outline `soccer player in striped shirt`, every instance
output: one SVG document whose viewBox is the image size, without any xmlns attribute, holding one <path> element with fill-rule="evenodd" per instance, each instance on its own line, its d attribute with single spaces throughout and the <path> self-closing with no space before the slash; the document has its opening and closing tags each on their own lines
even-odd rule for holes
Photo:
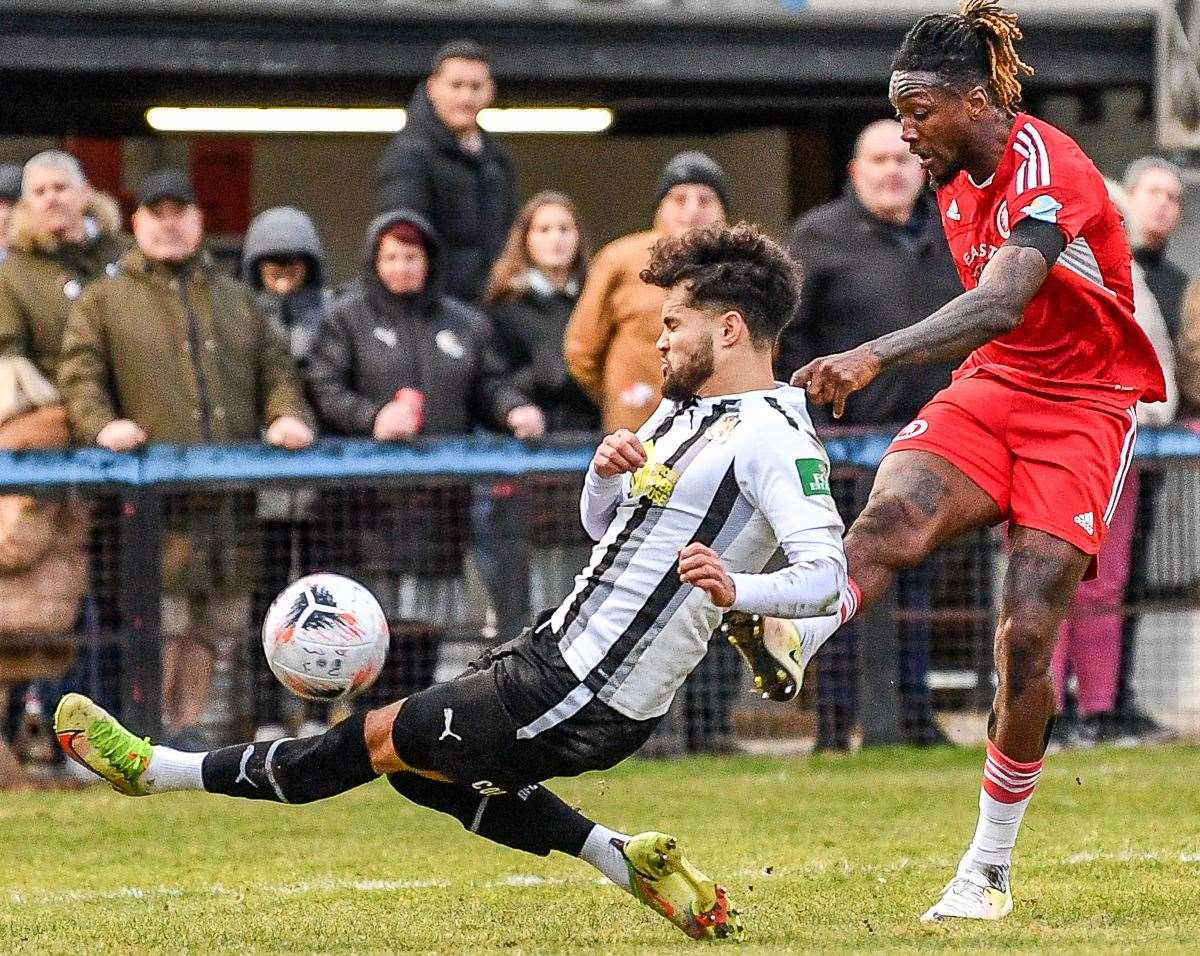
<svg viewBox="0 0 1200 956">
<path fill-rule="evenodd" d="M 772 380 L 772 348 L 797 303 L 795 268 L 781 248 L 754 226 L 698 230 L 657 244 L 643 279 L 666 290 L 661 338 L 664 402 L 637 434 L 622 430 L 604 438 L 587 473 L 581 503 L 582 524 L 598 543 L 568 598 L 515 640 L 490 652 L 462 675 L 381 709 L 353 716 L 320 736 L 241 744 L 202 754 L 181 753 L 137 738 L 84 696 L 66 695 L 55 713 L 56 730 L 67 753 L 129 795 L 188 789 L 295 804 L 329 797 L 384 775 L 401 795 L 457 818 L 470 832 L 540 856 L 555 850 L 580 857 L 694 938 L 741 936 L 741 924 L 723 889 L 688 863 L 674 838 L 655 831 L 628 837 L 589 820 L 540 784 L 549 778 L 609 768 L 640 748 L 669 708 L 674 694 L 702 658 L 727 609 L 792 618 L 828 614 L 837 608 L 846 583 L 841 521 L 830 495 L 828 461 L 809 420 L 804 391 Z M 789 562 L 780 571 L 762 572 L 781 547 Z M 794 627 L 772 630 L 790 636 L 798 654 Z"/>
</svg>

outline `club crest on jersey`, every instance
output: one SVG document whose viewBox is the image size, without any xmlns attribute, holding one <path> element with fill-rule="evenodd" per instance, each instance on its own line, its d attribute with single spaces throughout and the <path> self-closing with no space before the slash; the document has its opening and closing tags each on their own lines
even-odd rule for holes
<svg viewBox="0 0 1200 956">
<path fill-rule="evenodd" d="M 1004 239 L 1008 239 L 1011 233 L 1009 212 L 1006 199 L 999 204 L 996 213 L 996 227 L 1000 235 Z"/>
<path fill-rule="evenodd" d="M 739 423 L 740 418 L 737 412 L 729 412 L 717 420 L 707 431 L 706 436 L 710 442 L 719 444 L 725 442 L 730 436 Z"/>
<path fill-rule="evenodd" d="M 645 445 L 647 461 L 632 474 L 630 493 L 631 498 L 644 498 L 661 507 L 668 501 L 679 479 L 679 475 L 674 469 L 663 463 L 654 461 L 655 449 L 653 441 L 647 441 Z"/>
<path fill-rule="evenodd" d="M 903 428 L 895 437 L 892 441 L 899 441 L 916 437 L 922 435 L 927 431 L 929 426 L 927 421 L 922 419 L 915 419 Z"/>
</svg>

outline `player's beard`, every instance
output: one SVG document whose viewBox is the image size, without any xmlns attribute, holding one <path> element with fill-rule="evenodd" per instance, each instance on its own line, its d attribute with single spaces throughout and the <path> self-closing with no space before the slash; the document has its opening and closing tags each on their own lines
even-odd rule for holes
<svg viewBox="0 0 1200 956">
<path fill-rule="evenodd" d="M 949 165 L 944 173 L 940 176 L 935 175 L 932 170 L 927 173 L 929 184 L 935 191 L 949 185 L 965 167 L 960 162 L 956 162 Z"/>
<path fill-rule="evenodd" d="M 714 352 L 711 339 L 705 337 L 697 347 L 696 351 L 690 355 L 680 365 L 669 365 L 664 373 L 662 392 L 664 397 L 673 401 L 682 401 L 694 396 L 702 385 L 711 377 L 714 371 Z"/>
<path fill-rule="evenodd" d="M 940 177 L 934 176 L 931 172 L 929 175 L 929 186 L 936 191 L 947 186 L 954 180 L 960 169 L 955 169 Z"/>
</svg>

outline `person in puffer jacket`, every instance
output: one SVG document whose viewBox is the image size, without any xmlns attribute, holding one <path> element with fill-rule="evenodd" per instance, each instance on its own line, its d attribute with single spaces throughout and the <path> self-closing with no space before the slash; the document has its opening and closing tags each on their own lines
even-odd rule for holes
<svg viewBox="0 0 1200 956">
<path fill-rule="evenodd" d="M 88 580 L 85 512 L 80 504 L 58 498 L 37 498 L 25 495 L 4 495 L 0 497 L 0 609 L 0 711 L 5 709 L 9 687 L 13 683 L 62 676 L 74 657 L 73 643 L 65 637 L 71 633 Z M 0 451 L 65 447 L 70 439 L 67 417 L 57 392 L 27 358 L 7 356 L 0 359 Z M 0 789 L 26 787 L 30 783 L 5 742 L 0 738 Z"/>
<path fill-rule="evenodd" d="M 410 210 L 400 209 L 378 216 L 369 226 L 364 244 L 362 279 L 336 299 L 309 360 L 306 376 L 323 430 L 342 435 L 372 437 L 380 441 L 406 440 L 417 435 L 465 434 L 478 427 L 510 432 L 520 438 L 538 438 L 544 430 L 544 418 L 528 397 L 509 382 L 506 365 L 494 348 L 491 323 L 479 310 L 442 293 L 443 254 L 440 239 L 427 220 Z M 403 388 L 421 394 L 421 413 L 417 417 L 395 394 Z"/>
<path fill-rule="evenodd" d="M 322 429 L 335 434 L 373 438 L 382 442 L 407 441 L 420 436 L 462 436 L 480 427 L 503 431 L 525 440 L 541 437 L 546 423 L 540 410 L 509 380 L 507 366 L 494 348 L 491 323 L 482 312 L 442 293 L 443 260 L 440 239 L 426 220 L 410 210 L 399 209 L 377 217 L 366 231 L 361 282 L 337 297 L 310 358 L 306 375 Z M 319 537 L 338 549 L 323 566 L 356 569 L 365 576 L 391 618 L 424 625 L 463 626 L 466 622 L 452 618 L 465 603 L 461 598 L 463 556 L 470 536 L 472 488 L 466 484 L 323 493 L 321 509 L 324 519 L 333 522 Z M 487 509 L 486 493 L 477 508 Z"/>
</svg>

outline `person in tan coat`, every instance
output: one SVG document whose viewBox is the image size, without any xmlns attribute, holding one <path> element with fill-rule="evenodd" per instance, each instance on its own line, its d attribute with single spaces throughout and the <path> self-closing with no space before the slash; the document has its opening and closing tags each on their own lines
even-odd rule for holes
<svg viewBox="0 0 1200 956">
<path fill-rule="evenodd" d="M 606 434 L 621 428 L 637 430 L 661 401 L 661 364 L 655 343 L 661 331 L 661 308 L 665 292 L 641 281 L 640 275 L 649 263 L 650 249 L 660 238 L 679 236 L 693 228 L 725 221 L 728 202 L 728 187 L 723 171 L 709 156 L 698 152 L 680 152 L 667 163 L 660 177 L 653 228 L 615 240 L 597 253 L 564 335 L 564 350 L 568 370 L 585 392 L 601 409 Z"/>
<path fill-rule="evenodd" d="M 0 495 L 0 648 L 0 713 L 6 705 L 11 683 L 62 676 L 74 657 L 74 646 L 66 637 L 71 633 L 88 579 L 85 513 L 80 504 L 56 498 L 36 498 L 24 495 Z M 26 357 L 0 357 L 0 451 L 66 447 L 69 437 L 66 413 L 55 389 Z M 32 785 L 5 742 L 0 738 L 0 790 Z"/>
<path fill-rule="evenodd" d="M 692 229 L 725 222 L 728 208 L 728 184 L 721 167 L 704 153 L 688 151 L 675 154 L 660 174 L 652 229 L 620 238 L 601 249 L 594 259 L 564 335 L 566 367 L 585 392 L 601 409 L 603 432 L 639 428 L 661 402 L 662 366 L 656 343 L 663 327 L 661 311 L 666 292 L 642 281 L 641 272 L 649 265 L 651 248 L 662 237 L 678 237 Z M 677 732 L 675 718 L 667 722 L 642 754 L 667 756 L 685 748 L 693 752 L 722 751 L 732 747 L 729 724 L 732 687 L 727 675 L 736 667 L 736 656 L 727 645 L 715 645 L 685 686 L 682 703 L 683 725 Z"/>
<path fill-rule="evenodd" d="M 0 266 L 0 355 L 24 356 L 32 360 L 48 380 L 54 382 L 69 308 L 91 281 L 115 272 L 117 260 L 129 249 L 129 239 L 121 231 L 121 213 L 113 200 L 89 186 L 76 159 L 69 154 L 57 150 L 40 153 L 26 162 L 22 176 L 21 196 L 12 213 L 8 254 Z"/>
<path fill-rule="evenodd" d="M 256 307 L 250 289 L 218 271 L 201 247 L 203 220 L 186 176 L 174 170 L 152 173 L 142 185 L 132 223 L 137 247 L 121 260 L 118 274 L 91 285 L 71 310 L 58 377 L 76 440 L 124 452 L 148 442 L 202 445 L 260 441 L 294 450 L 313 440 L 312 418 L 284 340 Z M 167 504 L 163 562 L 163 706 L 168 732 L 185 747 L 202 745 L 195 728 L 207 702 L 215 657 L 220 645 L 248 633 L 255 549 L 252 501 L 242 496 L 194 495 Z"/>
</svg>

